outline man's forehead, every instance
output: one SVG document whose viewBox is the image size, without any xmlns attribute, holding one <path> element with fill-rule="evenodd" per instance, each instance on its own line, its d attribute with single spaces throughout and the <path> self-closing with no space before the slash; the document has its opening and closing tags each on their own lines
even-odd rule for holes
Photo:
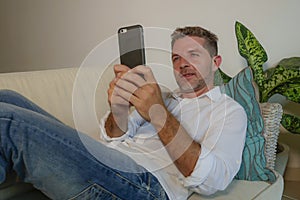
<svg viewBox="0 0 300 200">
<path fill-rule="evenodd" d="M 174 43 L 172 51 L 175 53 L 184 51 L 188 51 L 199 50 L 206 49 L 202 46 L 205 44 L 205 39 L 195 36 L 185 36 L 185 37 L 177 39 Z"/>
</svg>

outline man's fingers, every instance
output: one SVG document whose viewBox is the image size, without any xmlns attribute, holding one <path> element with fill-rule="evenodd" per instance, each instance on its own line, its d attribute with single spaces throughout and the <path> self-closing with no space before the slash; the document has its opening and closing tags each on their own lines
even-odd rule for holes
<svg viewBox="0 0 300 200">
<path fill-rule="evenodd" d="M 128 91 L 130 93 L 134 93 L 134 92 L 138 87 L 133 83 L 123 79 L 119 79 L 116 83 L 116 85 L 118 88 L 122 88 L 124 90 Z"/>
<path fill-rule="evenodd" d="M 125 81 L 134 85 L 137 87 L 141 87 L 146 84 L 146 83 L 142 76 L 133 72 L 130 71 L 124 75 L 121 77 L 120 78 L 121 81 L 122 80 L 122 82 L 120 81 L 120 83 L 118 80 L 117 84 L 119 85 L 122 85 L 124 82 L 123 81 Z"/>
<path fill-rule="evenodd" d="M 119 96 L 121 99 L 122 97 L 122 100 L 127 102 L 127 104 L 128 106 L 131 102 L 132 104 L 132 101 L 137 99 L 137 98 L 134 94 L 133 92 L 126 90 L 120 87 L 116 86 L 114 91 L 118 97 Z"/>
<path fill-rule="evenodd" d="M 120 64 L 116 64 L 115 66 L 114 64 L 114 72 L 116 77 L 120 77 L 125 73 L 130 70 L 130 68 L 124 65 Z"/>
<path fill-rule="evenodd" d="M 148 83 L 156 83 L 156 79 L 155 79 L 152 71 L 150 67 L 141 65 L 139 66 L 138 66 L 132 69 L 131 71 L 138 74 L 142 75 L 144 80 Z"/>
</svg>

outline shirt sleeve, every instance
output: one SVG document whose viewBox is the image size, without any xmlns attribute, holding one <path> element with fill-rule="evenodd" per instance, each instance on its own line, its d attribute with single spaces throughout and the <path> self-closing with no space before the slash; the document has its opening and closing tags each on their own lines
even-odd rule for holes
<svg viewBox="0 0 300 200">
<path fill-rule="evenodd" d="M 110 111 L 109 111 L 101 118 L 100 123 L 100 139 L 107 142 L 116 141 L 122 141 L 128 136 L 125 134 L 120 137 L 115 137 L 113 138 L 107 135 L 107 133 L 105 127 L 106 120 L 107 120 L 110 113 Z"/>
<path fill-rule="evenodd" d="M 217 124 L 217 126 L 213 126 L 209 128 L 206 134 L 208 136 L 201 142 L 201 154 L 191 175 L 183 180 L 183 185 L 190 190 L 201 194 L 208 195 L 215 193 L 216 191 L 223 190 L 229 185 L 240 168 L 245 139 L 247 123 L 247 117 L 243 108 L 239 106 L 234 106 L 234 109 L 228 108 L 225 116 L 216 116 L 211 119 L 215 119 L 211 124 Z"/>
<path fill-rule="evenodd" d="M 138 112 L 134 110 L 130 115 L 129 117 L 128 124 L 128 131 L 123 135 L 119 137 L 113 137 L 108 136 L 105 128 L 105 124 L 108 117 L 110 113 L 110 111 L 109 111 L 101 118 L 100 123 L 100 139 L 106 141 L 106 142 L 119 141 L 123 141 L 127 138 L 131 138 L 135 136 L 133 135 L 136 135 L 138 129 L 145 121 L 138 113 Z"/>
</svg>

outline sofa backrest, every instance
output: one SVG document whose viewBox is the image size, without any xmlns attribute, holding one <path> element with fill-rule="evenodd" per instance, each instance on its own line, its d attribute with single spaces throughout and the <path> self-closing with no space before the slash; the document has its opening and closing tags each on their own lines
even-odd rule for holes
<svg viewBox="0 0 300 200">
<path fill-rule="evenodd" d="M 63 69 L 63 74 L 61 70 L 32 71 L 28 72 L 4 73 L 0 73 L 0 89 L 10 89 L 18 92 L 22 94 L 43 108 L 47 111 L 55 116 L 69 125 L 73 126 L 72 117 L 71 119 L 72 114 L 71 110 L 72 86 L 77 69 L 71 68 L 69 69 Z"/>
</svg>

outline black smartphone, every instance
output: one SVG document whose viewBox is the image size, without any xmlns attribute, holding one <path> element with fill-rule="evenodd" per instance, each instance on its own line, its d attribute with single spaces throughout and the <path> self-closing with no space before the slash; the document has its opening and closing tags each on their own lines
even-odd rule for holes
<svg viewBox="0 0 300 200">
<path fill-rule="evenodd" d="M 144 65 L 146 64 L 145 53 L 144 43 L 143 28 L 141 25 L 132 25 L 134 26 L 129 26 L 120 28 L 118 31 L 118 38 L 119 46 L 120 60 L 121 64 L 123 64 L 129 67 L 129 68 L 133 68 L 139 65 Z"/>
</svg>

